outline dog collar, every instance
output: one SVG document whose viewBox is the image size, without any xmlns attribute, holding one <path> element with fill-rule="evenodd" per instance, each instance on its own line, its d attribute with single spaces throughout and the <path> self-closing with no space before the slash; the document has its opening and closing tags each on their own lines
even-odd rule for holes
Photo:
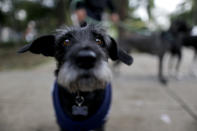
<svg viewBox="0 0 197 131">
<path fill-rule="evenodd" d="M 112 92 L 111 85 L 110 83 L 107 84 L 105 90 L 105 97 L 102 104 L 101 105 L 97 112 L 92 116 L 86 120 L 82 121 L 74 121 L 63 111 L 59 98 L 59 87 L 56 81 L 54 84 L 53 93 L 52 91 L 53 99 L 53 103 L 55 110 L 56 115 L 58 124 L 60 125 L 60 127 L 66 130 L 73 131 L 79 131 L 83 130 L 87 131 L 101 127 L 105 122 L 107 115 L 108 115 L 111 103 Z"/>
</svg>

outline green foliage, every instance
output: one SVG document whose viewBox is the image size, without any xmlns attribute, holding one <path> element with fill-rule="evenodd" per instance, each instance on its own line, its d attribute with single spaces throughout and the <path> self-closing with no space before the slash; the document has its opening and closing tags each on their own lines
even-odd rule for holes
<svg viewBox="0 0 197 131">
<path fill-rule="evenodd" d="M 44 28 L 50 27 L 53 23 L 54 26 L 55 13 L 54 8 L 50 8 L 43 5 L 39 2 L 34 2 L 22 0 L 13 0 L 11 4 L 12 4 L 12 6 L 11 10 L 7 12 L 2 12 L 1 10 L 0 15 L 1 20 L 0 24 L 3 26 L 6 26 L 11 28 L 15 30 L 20 32 L 25 30 L 29 21 L 36 21 L 41 30 L 42 30 L 42 26 Z M 25 10 L 26 14 L 26 18 L 23 20 L 21 20 L 17 19 L 16 14 L 16 13 L 21 10 Z M 47 21 L 47 25 L 46 23 Z M 46 22 L 43 22 L 44 21 Z"/>
<path fill-rule="evenodd" d="M 50 6 L 50 7 L 43 4 L 43 0 L 37 0 L 33 1 L 25 0 L 10 0 L 9 4 L 10 4 L 11 9 L 10 7 L 8 11 L 3 11 L 2 7 L 1 9 L 0 7 L 0 28 L 4 27 L 8 27 L 17 32 L 21 34 L 25 34 L 28 24 L 30 21 L 34 21 L 36 24 L 36 28 L 38 35 L 41 34 L 50 33 L 60 26 L 60 25 L 70 23 L 69 8 L 69 0 L 53 0 L 54 5 Z M 21 11 L 25 12 L 26 15 L 25 15 L 24 19 L 19 19 L 18 15 Z M 7 0 L 0 0 L 0 4 L 6 4 Z"/>
<path fill-rule="evenodd" d="M 147 29 L 146 26 L 145 21 L 144 23 L 141 19 L 137 18 L 132 18 L 134 19 L 127 19 L 125 22 L 126 26 L 127 24 L 127 29 L 131 30 L 132 31 L 141 31 Z"/>
<path fill-rule="evenodd" d="M 51 17 L 51 18 L 55 16 L 55 12 L 54 8 L 50 8 L 42 5 L 42 4 L 38 2 L 24 1 L 17 1 L 15 2 L 14 3 L 15 9 L 16 11 L 22 9 L 23 9 L 27 12 L 27 16 L 26 21 L 34 20 L 38 20 L 43 19 L 47 17 Z"/>
</svg>

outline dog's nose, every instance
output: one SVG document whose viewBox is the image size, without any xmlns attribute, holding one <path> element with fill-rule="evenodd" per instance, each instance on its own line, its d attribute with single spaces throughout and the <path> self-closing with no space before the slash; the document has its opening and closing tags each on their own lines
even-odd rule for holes
<svg viewBox="0 0 197 131">
<path fill-rule="evenodd" d="M 90 68 L 94 67 L 96 61 L 96 57 L 97 57 L 96 53 L 90 50 L 82 50 L 78 52 L 76 56 L 76 63 L 78 67 L 86 69 L 90 69 Z"/>
</svg>

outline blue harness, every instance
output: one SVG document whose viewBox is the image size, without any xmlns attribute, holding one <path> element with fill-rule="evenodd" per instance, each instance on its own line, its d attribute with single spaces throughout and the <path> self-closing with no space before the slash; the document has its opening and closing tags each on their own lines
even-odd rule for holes
<svg viewBox="0 0 197 131">
<path fill-rule="evenodd" d="M 112 93 L 111 84 L 107 84 L 106 88 L 105 89 L 105 97 L 102 104 L 101 105 L 97 112 L 92 116 L 86 120 L 82 121 L 73 121 L 70 117 L 69 119 L 68 115 L 64 112 L 60 103 L 59 96 L 59 87 L 57 83 L 58 82 L 55 82 L 53 90 L 53 102 L 56 115 L 58 124 L 59 124 L 61 128 L 66 130 L 73 131 L 87 131 L 99 128 L 100 127 L 104 124 L 110 108 L 111 102 Z"/>
</svg>

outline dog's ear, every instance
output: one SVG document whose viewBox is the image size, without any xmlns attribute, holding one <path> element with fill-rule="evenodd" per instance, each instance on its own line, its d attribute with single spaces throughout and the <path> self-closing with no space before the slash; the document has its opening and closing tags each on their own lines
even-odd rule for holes
<svg viewBox="0 0 197 131">
<path fill-rule="evenodd" d="M 42 54 L 46 56 L 54 56 L 55 50 L 54 51 L 55 43 L 55 36 L 53 35 L 44 35 L 46 36 L 42 36 L 36 39 L 30 44 L 28 44 L 21 48 L 18 52 L 19 53 L 23 53 L 27 51 L 29 51 L 36 54 Z"/>
<path fill-rule="evenodd" d="M 110 38 L 111 41 L 108 49 L 109 53 L 109 57 L 113 60 L 116 61 L 114 60 L 119 60 L 124 63 L 128 65 L 131 65 L 133 63 L 133 59 L 132 56 L 128 55 L 124 50 L 118 47 L 118 45 L 115 40 L 111 37 Z"/>
</svg>

